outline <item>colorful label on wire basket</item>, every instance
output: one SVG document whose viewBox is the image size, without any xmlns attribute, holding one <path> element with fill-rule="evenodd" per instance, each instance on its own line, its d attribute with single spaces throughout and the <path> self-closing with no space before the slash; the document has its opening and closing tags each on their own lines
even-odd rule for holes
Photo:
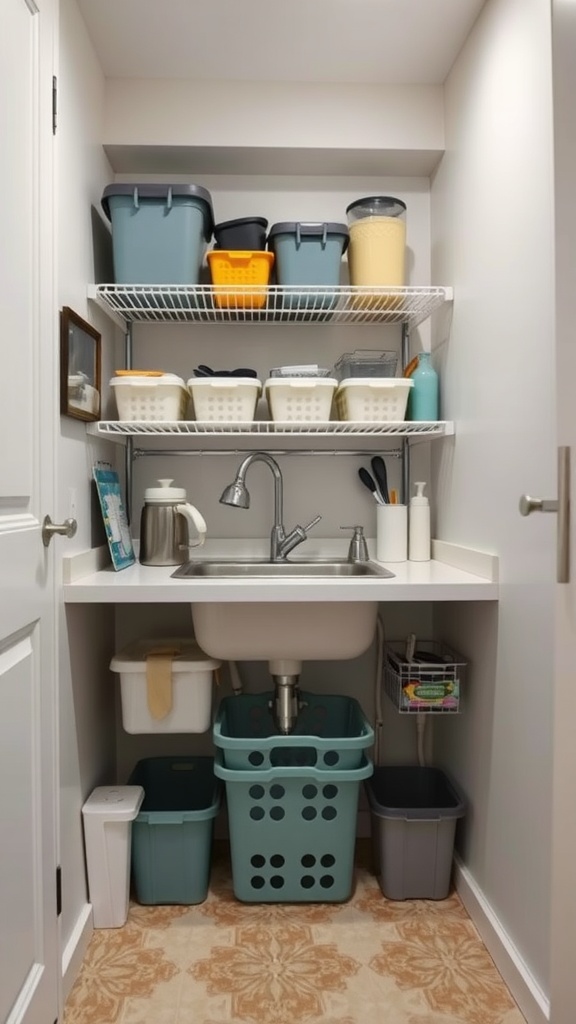
<svg viewBox="0 0 576 1024">
<path fill-rule="evenodd" d="M 402 685 L 402 705 L 413 710 L 435 707 L 453 710 L 457 709 L 459 701 L 459 680 L 444 679 L 446 680 L 436 679 L 432 682 L 424 682 L 419 679 L 413 679 Z"/>
</svg>

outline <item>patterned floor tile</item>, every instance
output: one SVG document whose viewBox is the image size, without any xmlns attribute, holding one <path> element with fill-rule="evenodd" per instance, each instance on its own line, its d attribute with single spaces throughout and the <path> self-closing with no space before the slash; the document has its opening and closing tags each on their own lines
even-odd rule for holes
<svg viewBox="0 0 576 1024">
<path fill-rule="evenodd" d="M 440 901 L 387 901 L 372 870 L 368 844 L 359 844 L 354 895 L 345 904 L 241 904 L 233 895 L 229 857 L 225 843 L 217 846 L 208 899 L 198 906 L 144 907 L 131 902 L 128 922 L 123 929 L 94 931 L 82 969 L 65 1007 L 64 1024 L 191 1024 L 295 1024 L 406 1024 L 526 1024 L 456 894 Z"/>
</svg>

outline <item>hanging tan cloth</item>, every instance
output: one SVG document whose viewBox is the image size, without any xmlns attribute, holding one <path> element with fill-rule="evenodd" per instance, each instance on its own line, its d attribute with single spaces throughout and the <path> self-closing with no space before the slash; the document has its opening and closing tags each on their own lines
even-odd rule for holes
<svg viewBox="0 0 576 1024">
<path fill-rule="evenodd" d="M 165 718 L 172 709 L 173 697 L 172 689 L 173 685 L 172 670 L 174 657 L 181 653 L 180 648 L 170 647 L 158 647 L 147 653 L 146 660 L 146 676 L 148 709 L 152 717 L 158 720 Z"/>
</svg>

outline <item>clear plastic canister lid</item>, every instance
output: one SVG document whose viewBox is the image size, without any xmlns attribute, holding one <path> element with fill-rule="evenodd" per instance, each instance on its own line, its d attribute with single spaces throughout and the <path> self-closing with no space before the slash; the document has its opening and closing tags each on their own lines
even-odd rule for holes
<svg viewBox="0 0 576 1024">
<path fill-rule="evenodd" d="M 348 218 L 348 222 L 352 223 L 362 218 L 378 216 L 395 217 L 399 217 L 404 215 L 406 211 L 406 204 L 401 200 L 397 198 L 386 196 L 371 196 L 356 200 L 349 204 L 346 210 Z"/>
</svg>

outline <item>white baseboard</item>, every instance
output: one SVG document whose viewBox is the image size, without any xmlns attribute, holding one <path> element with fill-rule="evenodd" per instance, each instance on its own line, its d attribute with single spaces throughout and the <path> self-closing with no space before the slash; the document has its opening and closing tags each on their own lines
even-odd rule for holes
<svg viewBox="0 0 576 1024">
<path fill-rule="evenodd" d="M 547 1024 L 550 1020 L 550 1002 L 532 975 L 529 969 L 472 876 L 457 857 L 455 857 L 455 881 L 457 890 L 467 911 L 512 995 L 516 1001 L 528 1024 Z"/>
<path fill-rule="evenodd" d="M 63 950 L 61 967 L 62 973 L 62 998 L 65 1002 L 78 975 L 93 931 L 92 908 L 91 903 L 85 903 L 79 915 L 71 935 Z"/>
</svg>

